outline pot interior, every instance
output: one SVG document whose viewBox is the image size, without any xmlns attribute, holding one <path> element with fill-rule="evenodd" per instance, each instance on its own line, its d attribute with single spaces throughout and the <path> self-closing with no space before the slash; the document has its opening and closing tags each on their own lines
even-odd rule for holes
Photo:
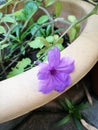
<svg viewBox="0 0 98 130">
<path fill-rule="evenodd" d="M 72 15 L 76 16 L 77 19 L 79 19 L 86 15 L 86 13 L 84 9 L 80 6 L 79 7 L 79 3 L 78 5 L 69 1 L 67 2 L 62 1 L 62 10 L 60 16 L 61 17 L 65 18 L 67 21 L 68 15 Z M 83 30 L 86 25 L 87 20 L 86 20 L 82 22 L 81 25 L 81 32 Z M 68 28 L 68 26 L 64 24 L 61 24 L 57 23 L 58 28 L 59 27 L 63 27 Z M 55 10 L 55 4 L 54 7 L 49 9 L 51 11 L 49 12 L 54 12 Z"/>
<path fill-rule="evenodd" d="M 68 1 L 64 2 L 66 1 L 62 1 L 62 9 L 61 13 L 59 17 L 65 18 L 67 21 L 68 15 L 73 15 L 78 19 L 80 19 L 87 14 L 84 9 L 80 6 L 78 5 L 80 4 L 71 3 L 73 2 Z M 66 30 L 68 27 L 68 25 L 58 22 L 57 21 L 56 26 L 57 28 L 64 27 Z M 52 14 L 55 12 L 55 5 L 50 6 L 52 7 L 48 7 L 48 11 Z M 80 34 L 82 32 L 86 25 L 87 21 L 87 20 L 86 20 L 81 23 L 81 27 Z M 35 17 L 35 20 L 44 13 L 40 10 L 40 11 L 36 13 L 34 17 Z"/>
<path fill-rule="evenodd" d="M 63 18 L 67 19 L 68 15 L 75 15 L 77 19 L 79 19 L 83 17 L 85 14 L 86 16 L 86 13 L 84 9 L 80 6 L 79 5 L 79 4 L 74 3 L 70 1 L 62 0 L 62 9 L 61 13 L 59 17 L 63 17 Z M 50 7 L 48 7 L 49 12 L 50 12 L 52 15 L 54 11 L 55 13 L 55 4 Z M 8 13 L 12 13 L 13 5 L 15 4 L 10 4 L 7 9 Z M 60 27 L 68 28 L 68 26 L 64 24 L 60 24 L 60 22 L 55 25 L 59 28 Z M 40 17 L 43 13 L 44 12 L 40 11 L 36 13 L 34 17 L 35 17 L 35 21 L 38 17 L 39 15 Z M 81 32 L 83 30 L 86 24 L 87 20 L 85 20 L 85 21 L 81 23 Z M 16 10 L 20 9 L 23 5 L 25 3 L 23 2 L 19 4 L 17 4 Z M 1 10 L 4 12 L 5 12 L 5 9 Z"/>
</svg>

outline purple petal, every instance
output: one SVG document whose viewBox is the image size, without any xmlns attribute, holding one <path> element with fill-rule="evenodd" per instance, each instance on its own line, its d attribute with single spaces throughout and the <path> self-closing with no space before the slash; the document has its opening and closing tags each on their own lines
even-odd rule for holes
<svg viewBox="0 0 98 130">
<path fill-rule="evenodd" d="M 45 80 L 49 78 L 50 74 L 49 69 L 49 65 L 47 63 L 43 63 L 39 65 L 40 69 L 39 68 L 39 72 L 37 76 L 38 76 L 38 79 L 43 80 Z"/>
<path fill-rule="evenodd" d="M 44 80 L 40 81 L 39 86 L 40 84 L 39 88 L 39 92 L 40 91 L 45 94 L 47 94 L 54 90 L 54 83 L 53 78 L 50 77 L 48 80 Z"/>
<path fill-rule="evenodd" d="M 67 73 L 67 74 L 73 72 L 74 68 L 75 68 L 74 65 L 74 60 L 68 57 L 64 58 L 63 57 L 60 61 L 60 63 L 58 67 L 56 69 L 57 71 L 61 71 Z"/>
<path fill-rule="evenodd" d="M 60 51 L 56 46 L 55 48 L 49 51 L 48 54 L 48 60 L 49 64 L 51 67 L 55 67 L 59 65 L 60 59 Z"/>
<path fill-rule="evenodd" d="M 63 75 L 63 79 L 61 75 L 57 75 L 59 76 L 56 76 L 55 83 L 55 90 L 59 92 L 63 92 L 67 86 L 68 87 L 71 83 L 71 79 L 69 75 Z M 61 76 L 61 77 L 60 78 L 60 76 Z"/>
</svg>

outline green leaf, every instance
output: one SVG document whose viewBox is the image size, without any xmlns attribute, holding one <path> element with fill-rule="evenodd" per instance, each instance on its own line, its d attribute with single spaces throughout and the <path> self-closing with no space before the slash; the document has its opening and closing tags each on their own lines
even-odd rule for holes
<svg viewBox="0 0 98 130">
<path fill-rule="evenodd" d="M 68 107 L 66 107 L 66 105 L 64 101 L 62 100 L 59 101 L 61 106 L 63 107 L 65 111 L 68 111 Z"/>
<path fill-rule="evenodd" d="M 23 9 L 20 10 L 14 13 L 14 14 L 16 18 L 16 20 L 26 21 L 31 15 L 34 15 L 38 8 L 38 6 L 36 2 L 32 1 L 27 1 L 29 2 L 26 2 L 23 8 Z"/>
<path fill-rule="evenodd" d="M 30 12 L 28 13 L 33 13 L 31 12 L 35 13 L 38 8 L 38 6 L 37 2 L 33 1 L 29 1 L 25 3 L 24 8 L 25 10 L 29 10 Z"/>
<path fill-rule="evenodd" d="M 76 24 L 70 29 L 69 36 L 70 42 L 71 42 L 76 39 L 79 35 L 80 29 L 80 24 Z M 73 24 L 77 22 L 77 18 L 73 15 L 69 15 L 68 18 L 69 21 Z"/>
<path fill-rule="evenodd" d="M 1 50 L 9 46 L 9 44 L 4 44 L 0 46 L 0 48 Z"/>
<path fill-rule="evenodd" d="M 42 28 L 40 29 L 41 35 L 41 36 L 45 37 L 46 35 L 46 30 Z"/>
<path fill-rule="evenodd" d="M 25 68 L 29 65 L 31 65 L 31 60 L 28 58 L 23 58 L 22 60 L 18 62 L 14 68 L 11 68 L 11 71 L 8 73 L 7 78 L 9 78 L 21 73 L 24 72 Z"/>
<path fill-rule="evenodd" d="M 47 50 L 48 52 L 49 47 L 46 46 L 40 50 L 37 54 L 37 58 L 39 58 L 42 54 L 46 54 Z M 46 57 L 47 57 L 47 55 L 43 56 Z M 44 59 L 45 59 L 45 58 L 44 57 Z"/>
<path fill-rule="evenodd" d="M 46 15 L 42 15 L 37 21 L 38 24 L 40 25 L 48 21 L 49 19 L 50 18 Z"/>
<path fill-rule="evenodd" d="M 62 5 L 60 1 L 57 1 L 55 5 L 55 11 L 56 17 L 59 17 L 60 14 L 62 9 Z"/>
<path fill-rule="evenodd" d="M 18 69 L 16 68 L 12 68 L 11 72 L 8 73 L 7 78 L 10 78 L 23 72 L 23 69 L 22 68 Z"/>
<path fill-rule="evenodd" d="M 55 3 L 57 1 L 55 0 L 45 0 L 45 5 L 46 7 L 51 5 Z"/>
<path fill-rule="evenodd" d="M 32 15 L 34 15 L 38 8 L 37 2 L 31 1 L 27 1 L 29 2 L 26 2 L 23 9 L 23 13 L 24 13 L 26 18 L 28 18 Z"/>
<path fill-rule="evenodd" d="M 21 61 L 20 60 L 16 66 L 18 68 L 22 68 L 23 69 L 27 66 L 31 64 L 31 60 L 28 58 L 23 58 Z"/>
<path fill-rule="evenodd" d="M 55 40 L 58 40 L 59 39 L 59 35 L 55 34 L 54 37 Z"/>
<path fill-rule="evenodd" d="M 0 26 L 0 34 L 5 33 L 6 33 L 6 31 L 4 27 L 2 26 Z"/>
<path fill-rule="evenodd" d="M 3 20 L 0 22 L 4 22 L 15 23 L 15 19 L 13 18 L 9 15 L 5 15 L 2 19 Z"/>
<path fill-rule="evenodd" d="M 80 110 L 87 109 L 89 107 L 89 103 L 82 103 L 78 105 L 77 104 L 77 109 Z"/>
<path fill-rule="evenodd" d="M 79 120 L 77 118 L 73 118 L 73 120 L 78 130 L 83 130 L 83 127 Z"/>
<path fill-rule="evenodd" d="M 73 104 L 66 98 L 65 97 L 65 102 L 68 108 L 71 109 L 73 108 Z"/>
<path fill-rule="evenodd" d="M 20 10 L 15 12 L 14 15 L 16 20 L 18 21 L 22 20 L 20 21 L 25 21 L 26 19 L 25 15 L 24 14 L 22 9 Z"/>
<path fill-rule="evenodd" d="M 57 33 L 61 33 L 60 32 L 65 30 L 65 28 L 60 28 L 55 30 L 55 34 Z"/>
<path fill-rule="evenodd" d="M 70 15 L 69 14 L 68 19 L 71 23 L 75 23 L 77 20 L 75 16 L 74 15 Z"/>
<path fill-rule="evenodd" d="M 50 24 L 49 24 L 46 29 L 46 34 L 48 37 L 51 33 L 52 28 Z"/>
<path fill-rule="evenodd" d="M 35 36 L 33 35 L 38 36 L 36 37 L 41 36 L 41 31 L 37 28 L 39 28 L 39 25 L 38 24 L 34 24 L 34 25 L 31 30 L 31 33 L 33 36 Z M 37 31 L 36 35 L 35 34 L 36 30 Z"/>
<path fill-rule="evenodd" d="M 25 55 L 25 48 L 22 44 L 20 50 L 21 50 L 21 54 Z"/>
<path fill-rule="evenodd" d="M 43 42 L 42 38 L 38 37 L 33 41 L 32 41 L 29 43 L 28 44 L 31 48 L 35 49 L 40 48 L 40 49 L 44 46 L 44 42 Z"/>
<path fill-rule="evenodd" d="M 46 40 L 51 43 L 53 43 L 55 39 L 54 40 L 54 36 L 50 36 L 46 37 Z"/>
<path fill-rule="evenodd" d="M 65 124 L 70 121 L 71 117 L 68 113 L 68 115 L 62 119 L 58 122 L 57 121 L 57 126 L 60 126 Z"/>
<path fill-rule="evenodd" d="M 59 49 L 61 52 L 64 48 L 62 44 L 61 44 L 56 44 L 56 45 Z"/>
<path fill-rule="evenodd" d="M 71 43 L 76 37 L 77 32 L 75 28 L 71 28 L 69 34 L 69 38 Z"/>
<path fill-rule="evenodd" d="M 54 35 L 54 39 L 55 39 L 53 44 L 56 44 L 54 45 L 58 44 L 62 44 L 64 40 L 63 38 L 60 38 L 60 40 L 58 35 Z"/>
<path fill-rule="evenodd" d="M 22 27 L 22 25 L 20 23 L 16 25 L 12 31 L 12 32 L 16 34 L 16 38 L 17 36 L 19 39 L 21 29 Z"/>
</svg>

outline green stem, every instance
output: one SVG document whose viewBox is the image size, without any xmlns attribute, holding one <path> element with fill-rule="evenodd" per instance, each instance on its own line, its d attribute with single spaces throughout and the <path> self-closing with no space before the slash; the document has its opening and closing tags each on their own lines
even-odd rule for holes
<svg viewBox="0 0 98 130">
<path fill-rule="evenodd" d="M 40 9 L 45 12 L 46 15 L 48 16 L 52 26 L 52 34 L 54 34 L 54 22 L 52 21 L 54 21 L 49 12 L 47 12 L 49 11 L 44 8 L 40 6 L 39 9 Z"/>
<path fill-rule="evenodd" d="M 98 7 L 98 3 L 92 10 L 92 11 L 87 14 L 87 15 L 83 17 L 75 23 L 75 25 L 81 23 L 82 22 L 89 17 L 97 13 Z"/>
<path fill-rule="evenodd" d="M 78 24 L 79 24 L 85 20 L 89 17 L 97 13 L 98 8 L 98 4 L 91 10 L 93 11 L 90 11 L 87 15 L 83 17 L 79 20 L 74 23 L 72 23 L 66 31 L 62 34 L 57 41 L 61 39 L 60 38 L 61 38 L 67 33 L 68 33 L 71 28 Z"/>
<path fill-rule="evenodd" d="M 14 13 L 16 8 L 19 3 L 24 2 L 24 0 L 19 0 L 15 2 L 13 6 L 12 13 Z"/>
<path fill-rule="evenodd" d="M 89 0 L 87 1 L 94 5 L 96 5 L 96 1 L 95 3 L 93 0 Z"/>
<path fill-rule="evenodd" d="M 0 9 L 1 9 L 9 5 L 15 1 L 16 0 L 8 0 L 5 4 L 1 5 L 0 4 Z"/>
<path fill-rule="evenodd" d="M 6 35 L 6 38 L 5 36 L 4 41 L 3 39 L 0 43 L 1 45 L 6 42 L 10 33 L 14 28 L 16 25 L 14 25 L 8 32 Z M 17 23 L 16 22 L 16 24 L 17 24 Z"/>
<path fill-rule="evenodd" d="M 63 37 L 64 37 L 66 33 L 70 31 L 70 29 L 76 24 L 71 24 L 67 30 L 56 40 L 58 41 Z"/>
</svg>

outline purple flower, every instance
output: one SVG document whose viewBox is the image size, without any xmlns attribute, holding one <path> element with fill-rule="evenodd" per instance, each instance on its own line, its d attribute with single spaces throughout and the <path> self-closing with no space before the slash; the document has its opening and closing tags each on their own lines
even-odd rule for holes
<svg viewBox="0 0 98 130">
<path fill-rule="evenodd" d="M 60 51 L 56 46 L 55 48 L 49 51 L 48 54 L 48 63 L 42 63 L 38 66 L 40 67 L 38 75 L 38 79 L 40 80 L 39 85 L 39 91 L 40 91 L 46 94 L 49 93 L 54 90 L 58 92 L 61 92 L 65 90 L 65 88 L 71 84 L 71 79 L 69 74 L 72 72 L 73 72 L 74 68 L 74 60 L 68 57 L 64 58 L 61 58 L 60 60 Z"/>
</svg>

